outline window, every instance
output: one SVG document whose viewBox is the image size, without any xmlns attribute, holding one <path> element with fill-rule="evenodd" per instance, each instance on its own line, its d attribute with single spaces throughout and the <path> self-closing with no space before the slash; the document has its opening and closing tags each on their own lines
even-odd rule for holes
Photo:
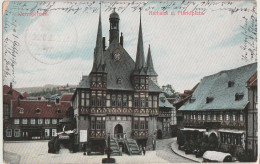
<svg viewBox="0 0 260 164">
<path fill-rule="evenodd" d="M 12 137 L 12 129 L 6 129 L 6 137 Z"/>
<path fill-rule="evenodd" d="M 86 106 L 89 106 L 90 101 L 89 98 L 90 98 L 89 93 L 86 93 L 86 101 L 85 99 L 86 103 Z"/>
<path fill-rule="evenodd" d="M 41 111 L 38 107 L 36 110 L 36 114 L 40 114 Z"/>
<path fill-rule="evenodd" d="M 85 106 L 85 93 L 83 92 L 81 92 L 81 106 Z"/>
<path fill-rule="evenodd" d="M 102 106 L 102 98 L 101 97 L 97 97 L 97 106 Z"/>
<path fill-rule="evenodd" d="M 31 117 L 30 124 L 35 124 L 35 120 L 36 119 L 32 118 Z"/>
<path fill-rule="evenodd" d="M 208 113 L 207 120 L 211 120 L 211 116 L 210 113 Z"/>
<path fill-rule="evenodd" d="M 45 124 L 50 124 L 50 119 L 46 118 L 45 120 Z"/>
<path fill-rule="evenodd" d="M 57 124 L 57 119 L 52 119 L 52 124 Z"/>
<path fill-rule="evenodd" d="M 135 117 L 134 120 L 134 129 L 139 129 L 138 126 L 138 117 Z"/>
<path fill-rule="evenodd" d="M 123 97 L 123 107 L 127 107 L 127 96 L 125 94 Z"/>
<path fill-rule="evenodd" d="M 192 98 L 188 101 L 191 103 L 195 102 L 196 99 L 194 98 Z"/>
<path fill-rule="evenodd" d="M 196 114 L 193 115 L 194 119 L 195 121 L 196 119 Z"/>
<path fill-rule="evenodd" d="M 145 129 L 145 122 L 143 121 L 141 121 L 141 129 Z"/>
<path fill-rule="evenodd" d="M 240 113 L 240 121 L 244 121 L 244 117 L 243 113 Z"/>
<path fill-rule="evenodd" d="M 24 114 L 24 109 L 22 107 L 19 111 L 19 114 Z"/>
<path fill-rule="evenodd" d="M 153 96 L 153 107 L 156 108 L 157 108 L 157 96 Z"/>
<path fill-rule="evenodd" d="M 96 104 L 96 99 L 95 94 L 93 98 L 92 96 L 92 106 L 95 106 Z"/>
<path fill-rule="evenodd" d="M 57 136 L 57 129 L 52 129 L 52 136 Z"/>
<path fill-rule="evenodd" d="M 235 96 L 235 101 L 239 101 L 239 100 L 243 99 L 244 95 L 243 93 L 236 93 Z"/>
<path fill-rule="evenodd" d="M 121 107 L 122 105 L 122 99 L 121 95 L 118 95 L 117 99 L 117 103 L 118 107 Z"/>
<path fill-rule="evenodd" d="M 223 116 L 222 113 L 220 113 L 219 118 L 220 122 L 221 121 L 223 120 Z"/>
<path fill-rule="evenodd" d="M 184 114 L 184 119 L 186 119 L 186 114 Z"/>
<path fill-rule="evenodd" d="M 230 114 L 226 113 L 226 121 L 229 121 L 229 115 Z"/>
<path fill-rule="evenodd" d="M 201 120 L 201 114 L 199 112 L 198 116 L 198 120 Z"/>
<path fill-rule="evenodd" d="M 57 112 L 59 114 L 63 113 L 62 112 L 61 109 L 58 109 Z"/>
<path fill-rule="evenodd" d="M 191 121 L 193 118 L 192 113 L 190 116 Z"/>
<path fill-rule="evenodd" d="M 94 130 L 95 128 L 95 117 L 91 117 L 91 129 Z"/>
<path fill-rule="evenodd" d="M 143 78 L 139 79 L 141 80 L 141 84 L 145 84 L 145 79 Z"/>
<path fill-rule="evenodd" d="M 121 84 L 122 83 L 122 79 L 120 78 L 117 79 L 117 84 Z"/>
<path fill-rule="evenodd" d="M 203 114 L 203 120 L 205 120 L 205 114 Z"/>
<path fill-rule="evenodd" d="M 102 122 L 102 129 L 105 129 L 105 125 L 106 117 L 103 117 Z"/>
<path fill-rule="evenodd" d="M 206 103 L 208 103 L 212 102 L 214 98 L 212 97 L 207 97 L 206 99 Z"/>
<path fill-rule="evenodd" d="M 97 117 L 96 125 L 96 129 L 99 130 L 101 129 L 101 117 Z"/>
<path fill-rule="evenodd" d="M 233 112 L 233 121 L 236 121 L 236 114 L 237 113 Z"/>
<path fill-rule="evenodd" d="M 137 77 L 135 80 L 135 84 L 138 84 L 139 83 L 139 79 Z"/>
<path fill-rule="evenodd" d="M 115 107 L 116 105 L 116 96 L 114 95 L 112 95 L 112 107 Z"/>
<path fill-rule="evenodd" d="M 14 124 L 19 124 L 19 119 L 14 119 Z"/>
<path fill-rule="evenodd" d="M 51 129 L 45 129 L 45 136 L 47 137 L 51 136 L 49 134 L 50 130 Z"/>
<path fill-rule="evenodd" d="M 213 120 L 216 121 L 216 114 L 213 115 Z"/>
<path fill-rule="evenodd" d="M 22 123 L 25 124 L 27 124 L 27 120 L 28 119 L 24 118 Z"/>
<path fill-rule="evenodd" d="M 14 137 L 20 137 L 20 129 L 15 129 L 14 132 Z"/>
<path fill-rule="evenodd" d="M 228 87 L 233 87 L 234 86 L 234 82 L 233 81 L 229 81 L 228 83 Z"/>
<path fill-rule="evenodd" d="M 43 119 L 38 119 L 38 124 L 43 124 Z"/>
<path fill-rule="evenodd" d="M 139 99 L 137 98 L 134 99 L 135 107 L 139 107 Z"/>
<path fill-rule="evenodd" d="M 143 98 L 141 98 L 141 107 L 145 107 L 145 99 Z"/>
<path fill-rule="evenodd" d="M 148 107 L 152 107 L 152 96 L 149 96 L 148 99 Z"/>
</svg>

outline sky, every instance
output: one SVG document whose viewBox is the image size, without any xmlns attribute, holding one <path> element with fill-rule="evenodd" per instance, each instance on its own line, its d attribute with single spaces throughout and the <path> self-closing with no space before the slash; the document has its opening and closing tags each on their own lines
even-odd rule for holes
<svg viewBox="0 0 260 164">
<path fill-rule="evenodd" d="M 106 45 L 108 45 L 109 35 L 109 16 L 114 6 L 120 17 L 120 32 L 122 32 L 124 37 L 124 47 L 131 57 L 135 60 L 137 47 L 138 29 L 140 20 L 140 14 L 138 7 L 144 6 L 142 10 L 142 22 L 144 46 L 145 55 L 147 55 L 149 43 L 151 46 L 151 52 L 154 64 L 155 70 L 158 74 L 158 82 L 160 86 L 170 84 L 180 93 L 187 89 L 191 89 L 205 76 L 217 73 L 223 70 L 231 69 L 246 65 L 257 61 L 249 56 L 248 60 L 243 60 L 242 56 L 248 53 L 250 45 L 248 37 L 249 29 L 254 22 L 251 18 L 255 4 L 254 2 L 247 2 L 241 1 L 230 4 L 203 4 L 202 1 L 183 4 L 180 2 L 173 4 L 169 2 L 165 3 L 154 2 L 132 3 L 125 9 L 126 4 L 122 3 L 102 3 L 101 7 L 102 23 L 102 31 L 103 37 L 106 37 Z M 98 23 L 99 7 L 100 3 L 80 3 L 70 4 L 62 2 L 57 2 L 54 4 L 49 4 L 30 2 L 26 2 L 20 3 L 10 2 L 5 13 L 3 22 L 4 30 L 4 52 L 3 56 L 4 60 L 3 67 L 4 72 L 3 76 L 4 84 L 8 84 L 12 81 L 15 88 L 25 87 L 42 86 L 48 84 L 55 84 L 59 85 L 72 84 L 78 84 L 83 75 L 88 75 L 91 70 L 93 63 L 93 53 L 96 41 Z M 21 14 L 28 13 L 35 8 L 41 9 L 48 8 L 53 9 L 48 11 L 46 16 L 22 16 Z M 192 11 L 196 5 L 204 11 L 204 15 L 183 15 L 177 13 L 180 11 Z M 152 15 L 148 12 L 162 12 L 165 6 L 169 7 L 167 10 L 169 15 Z M 17 53 L 14 58 L 6 49 L 11 48 L 13 51 L 15 46 Z M 7 66 L 8 61 L 15 61 L 14 67 Z M 76 12 L 72 8 L 77 9 L 79 6 L 80 10 Z M 13 44 L 14 41 L 20 44 Z M 38 13 L 43 13 L 40 9 Z M 170 15 L 172 11 L 175 15 Z M 244 43 L 247 38 L 248 43 Z"/>
</svg>

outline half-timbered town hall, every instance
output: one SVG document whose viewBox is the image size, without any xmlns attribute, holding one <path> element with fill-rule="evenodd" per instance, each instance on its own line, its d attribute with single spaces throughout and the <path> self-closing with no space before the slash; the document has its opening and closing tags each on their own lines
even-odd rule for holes
<svg viewBox="0 0 260 164">
<path fill-rule="evenodd" d="M 110 21 L 109 38 L 109 45 L 106 49 L 105 42 L 105 37 L 102 36 L 102 32 L 101 13 L 99 19 L 96 43 L 94 51 L 94 59 L 92 69 L 88 76 L 83 76 L 74 94 L 73 101 L 74 112 L 77 119 L 77 144 L 81 145 L 84 143 L 88 143 L 93 151 L 102 152 L 107 138 L 110 135 L 112 146 L 115 142 L 116 147 L 121 148 L 121 152 L 117 148 L 113 148 L 113 153 L 121 153 L 123 151 L 131 150 L 130 154 L 140 153 L 139 146 L 145 146 L 151 149 L 155 146 L 155 140 L 158 134 L 162 137 L 169 135 L 172 105 L 165 99 L 164 95 L 159 96 L 162 91 L 157 84 L 157 74 L 153 65 L 152 55 L 150 46 L 148 47 L 148 53 L 146 59 L 144 52 L 142 24 L 140 15 L 140 21 L 136 57 L 134 61 L 124 48 L 123 41 L 123 35 L 119 36 L 119 26 L 120 16 L 114 11 L 110 14 L 109 23 Z M 167 105 L 159 106 L 160 100 Z"/>
</svg>

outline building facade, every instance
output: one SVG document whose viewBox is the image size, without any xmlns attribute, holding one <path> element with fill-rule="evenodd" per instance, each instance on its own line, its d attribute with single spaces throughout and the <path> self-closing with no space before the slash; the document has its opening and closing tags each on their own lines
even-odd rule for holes
<svg viewBox="0 0 260 164">
<path fill-rule="evenodd" d="M 248 90 L 248 95 L 249 103 L 248 105 L 246 119 L 247 119 L 246 130 L 247 130 L 246 134 L 246 150 L 250 153 L 252 153 L 251 161 L 255 161 L 257 160 L 258 150 L 258 110 L 258 106 L 257 79 L 257 73 L 256 73 L 248 80 L 247 84 Z"/>
<path fill-rule="evenodd" d="M 4 118 L 4 132 L 3 136 L 4 140 L 48 140 L 56 136 L 58 131 L 60 131 L 59 125 L 59 121 L 67 117 L 67 113 L 71 107 L 71 101 L 67 101 L 68 99 L 66 95 L 66 98 L 61 98 L 65 101 L 59 101 L 58 103 L 54 101 L 42 100 L 29 100 L 17 98 L 13 98 L 9 100 L 7 96 L 3 96 L 7 98 L 9 105 L 4 102 L 4 107 L 8 112 Z"/>
<path fill-rule="evenodd" d="M 224 71 L 210 76 L 204 77 L 195 90 L 188 102 L 182 106 L 179 110 L 183 115 L 184 118 L 182 131 L 188 135 L 192 135 L 200 133 L 208 136 L 212 139 L 217 141 L 215 147 L 227 151 L 234 151 L 234 153 L 242 152 L 246 147 L 246 142 L 248 142 L 246 135 L 249 133 L 246 131 L 252 131 L 253 126 L 248 126 L 247 112 L 252 102 L 251 94 L 247 87 L 247 82 L 253 74 L 255 74 L 257 70 L 257 63 L 248 65 L 230 70 Z"/>
<path fill-rule="evenodd" d="M 102 145 L 108 136 L 115 139 L 118 138 L 132 139 L 136 140 L 138 144 L 149 147 L 155 141 L 158 128 L 165 134 L 171 117 L 171 111 L 167 107 L 159 108 L 161 90 L 157 85 L 157 74 L 154 69 L 150 45 L 146 61 L 145 60 L 141 18 L 140 16 L 140 22 L 136 57 L 136 61 L 133 60 L 124 48 L 122 32 L 119 38 L 119 16 L 115 11 L 110 14 L 109 46 L 106 48 L 105 43 L 105 39 L 102 35 L 101 14 L 100 14 L 97 34 L 96 45 L 94 52 L 94 58 L 92 70 L 88 76 L 83 76 L 74 94 L 73 101 L 74 114 L 77 119 L 77 132 L 78 134 L 76 143 L 80 145 L 88 141 L 95 145 L 99 145 L 102 150 Z"/>
</svg>

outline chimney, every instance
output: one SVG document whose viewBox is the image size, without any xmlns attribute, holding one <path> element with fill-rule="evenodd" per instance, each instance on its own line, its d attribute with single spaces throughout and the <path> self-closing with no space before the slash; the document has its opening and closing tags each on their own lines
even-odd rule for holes
<svg viewBox="0 0 260 164">
<path fill-rule="evenodd" d="M 12 89 L 12 82 L 10 82 L 10 89 Z"/>
<path fill-rule="evenodd" d="M 103 51 L 105 51 L 106 47 L 105 37 L 103 37 Z"/>
<path fill-rule="evenodd" d="M 123 48 L 123 35 L 121 31 L 120 42 L 120 43 Z"/>
</svg>

